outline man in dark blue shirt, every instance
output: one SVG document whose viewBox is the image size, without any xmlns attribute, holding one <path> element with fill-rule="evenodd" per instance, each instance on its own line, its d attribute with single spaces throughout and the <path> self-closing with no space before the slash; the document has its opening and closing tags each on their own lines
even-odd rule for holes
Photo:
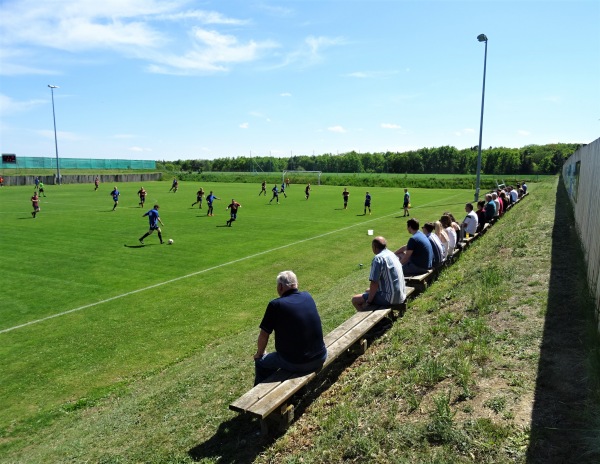
<svg viewBox="0 0 600 464">
<path fill-rule="evenodd" d="M 276 185 L 272 188 L 273 196 L 269 202 L 270 203 L 274 200 L 272 199 L 276 199 L 277 204 L 279 204 L 279 197 L 278 195 L 279 193 L 277 185 Z"/>
<path fill-rule="evenodd" d="M 395 252 L 403 266 L 403 272 L 405 276 L 409 276 L 423 274 L 432 268 L 433 260 L 433 251 L 430 243 L 427 237 L 420 230 L 418 219 L 412 218 L 406 222 L 408 231 L 412 236 L 408 241 L 407 245 L 402 247 Z"/>
<path fill-rule="evenodd" d="M 255 364 L 255 385 L 263 381 L 278 369 L 282 369 L 293 372 L 306 373 L 314 371 L 321 368 L 327 357 L 327 350 L 324 343 L 321 320 L 312 296 L 307 292 L 300 292 L 296 275 L 291 271 L 282 271 L 277 277 L 277 291 L 279 298 L 270 301 L 260 325 L 260 330 L 257 342 L 257 351 L 254 356 Z M 275 331 L 275 347 L 276 351 L 266 354 L 266 349 L 270 335 Z"/>
<path fill-rule="evenodd" d="M 213 216 L 213 204 L 214 200 L 220 200 L 220 198 L 216 197 L 211 190 L 209 194 L 206 198 L 207 203 L 208 207 L 207 216 Z"/>
<path fill-rule="evenodd" d="M 150 235 L 156 230 L 158 232 L 158 236 L 161 244 L 163 244 L 162 235 L 161 228 L 160 230 L 159 224 L 165 226 L 160 218 L 158 210 L 160 205 L 155 204 L 152 210 L 145 213 L 142 217 L 148 216 L 149 220 L 149 231 L 143 236 L 139 240 L 142 245 L 144 244 L 143 240 Z"/>
<path fill-rule="evenodd" d="M 118 205 L 119 197 L 120 193 L 117 188 L 116 185 L 113 190 L 110 194 L 112 196 L 114 203 L 113 207 L 113 211 L 115 210 Z"/>
</svg>

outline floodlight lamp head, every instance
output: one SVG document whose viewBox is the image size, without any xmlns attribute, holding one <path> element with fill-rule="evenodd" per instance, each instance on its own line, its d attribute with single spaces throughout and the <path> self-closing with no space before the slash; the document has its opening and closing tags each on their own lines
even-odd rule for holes
<svg viewBox="0 0 600 464">
<path fill-rule="evenodd" d="M 481 42 L 487 42 L 488 40 L 487 36 L 485 34 L 481 34 L 477 36 L 478 41 Z"/>
<path fill-rule="evenodd" d="M 58 86 L 54 85 L 48 85 L 48 87 L 52 89 L 56 88 L 60 88 Z"/>
</svg>

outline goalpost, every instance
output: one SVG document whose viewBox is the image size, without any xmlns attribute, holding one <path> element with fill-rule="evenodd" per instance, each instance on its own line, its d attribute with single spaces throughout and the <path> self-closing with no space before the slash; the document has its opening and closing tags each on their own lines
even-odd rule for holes
<svg viewBox="0 0 600 464">
<path fill-rule="evenodd" d="M 314 171 L 294 170 L 283 170 L 282 173 L 282 183 L 285 183 L 286 173 L 305 174 L 317 174 L 318 176 L 317 181 L 317 185 L 320 185 L 320 181 L 322 173 L 322 171 Z"/>
</svg>

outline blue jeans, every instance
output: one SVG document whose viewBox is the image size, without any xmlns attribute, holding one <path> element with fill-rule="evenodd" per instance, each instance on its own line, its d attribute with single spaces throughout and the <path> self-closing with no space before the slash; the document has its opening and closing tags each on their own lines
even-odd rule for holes
<svg viewBox="0 0 600 464">
<path fill-rule="evenodd" d="M 377 291 L 374 297 L 370 306 L 384 306 L 389 307 L 390 303 L 385 299 L 382 293 L 383 292 Z M 363 298 L 366 302 L 367 301 L 369 296 L 369 292 L 365 292 L 364 294 L 363 292 Z"/>
<path fill-rule="evenodd" d="M 410 276 L 424 274 L 428 272 L 428 269 L 422 268 L 413 264 L 410 260 L 409 262 L 404 264 L 403 267 L 403 272 L 404 276 Z"/>
<path fill-rule="evenodd" d="M 307 373 L 315 371 L 322 367 L 327 357 L 327 351 L 322 357 L 306 363 L 300 364 L 291 363 L 282 358 L 277 352 L 273 352 L 264 355 L 259 359 L 255 359 L 255 385 L 264 381 L 265 379 L 278 370 L 281 369 L 291 372 L 300 373 Z"/>
</svg>

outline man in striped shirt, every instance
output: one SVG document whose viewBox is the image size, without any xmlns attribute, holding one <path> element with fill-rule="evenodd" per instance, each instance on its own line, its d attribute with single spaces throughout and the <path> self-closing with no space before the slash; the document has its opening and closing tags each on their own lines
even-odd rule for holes
<svg viewBox="0 0 600 464">
<path fill-rule="evenodd" d="M 406 290 L 402 266 L 397 256 L 387 248 L 387 242 L 384 237 L 380 236 L 374 238 L 372 242 L 372 250 L 375 255 L 372 261 L 369 279 L 370 283 L 369 289 L 365 293 L 356 295 L 352 298 L 352 303 L 358 311 L 373 309 L 376 307 L 388 306 L 403 303 L 406 298 Z"/>
</svg>

